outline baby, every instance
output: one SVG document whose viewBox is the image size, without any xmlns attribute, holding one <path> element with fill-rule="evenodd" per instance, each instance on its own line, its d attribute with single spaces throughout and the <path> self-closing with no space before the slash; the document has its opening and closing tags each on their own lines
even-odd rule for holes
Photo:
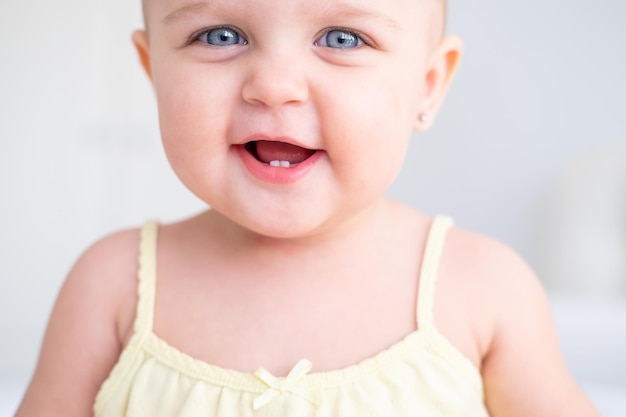
<svg viewBox="0 0 626 417">
<path fill-rule="evenodd" d="M 149 222 L 140 230 L 123 231 L 102 239 L 83 254 L 67 278 L 52 315 L 35 374 L 17 416 L 113 416 L 328 417 L 503 416 L 590 417 L 598 414 L 570 377 L 561 356 L 546 297 L 535 276 L 518 256 L 494 240 L 452 227 L 448 217 L 430 218 L 383 196 L 401 167 L 412 132 L 423 132 L 431 126 L 457 68 L 462 49 L 460 39 L 443 36 L 446 4 L 441 0 L 145 0 L 146 30 L 134 32 L 133 40 L 157 96 L 163 146 L 171 166 L 185 186 L 212 208 L 194 217 L 168 226 Z"/>
</svg>

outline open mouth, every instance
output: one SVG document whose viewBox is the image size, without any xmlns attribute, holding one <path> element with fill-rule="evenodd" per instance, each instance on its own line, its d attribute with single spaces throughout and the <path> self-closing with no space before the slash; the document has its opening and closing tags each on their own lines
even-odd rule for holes
<svg viewBox="0 0 626 417">
<path fill-rule="evenodd" d="M 279 167 L 288 168 L 295 166 L 313 156 L 317 151 L 313 149 L 308 149 L 295 145 L 278 141 L 272 141 L 261 140 L 248 142 L 244 146 L 245 150 L 253 156 L 256 160 L 274 167 Z"/>
</svg>

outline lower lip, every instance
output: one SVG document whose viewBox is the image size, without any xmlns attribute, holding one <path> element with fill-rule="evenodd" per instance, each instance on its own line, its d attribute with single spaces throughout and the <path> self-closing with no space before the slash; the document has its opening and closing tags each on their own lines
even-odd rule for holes
<svg viewBox="0 0 626 417">
<path fill-rule="evenodd" d="M 245 149 L 244 146 L 235 146 L 236 150 L 243 163 L 251 174 L 256 178 L 264 182 L 276 184 L 290 184 L 296 182 L 306 175 L 322 157 L 323 151 L 317 151 L 307 159 L 299 163 L 288 168 L 271 166 L 258 160 Z"/>
</svg>

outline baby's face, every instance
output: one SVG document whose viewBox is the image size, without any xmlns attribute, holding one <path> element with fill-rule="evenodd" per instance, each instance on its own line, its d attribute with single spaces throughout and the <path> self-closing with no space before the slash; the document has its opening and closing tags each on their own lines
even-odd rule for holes
<svg viewBox="0 0 626 417">
<path fill-rule="evenodd" d="M 430 57 L 439 40 L 442 22 L 439 0 L 209 0 L 148 0 L 146 15 L 149 32 L 146 38 L 136 34 L 135 39 L 145 52 L 157 96 L 164 149 L 173 168 L 185 185 L 211 206 L 250 230 L 273 237 L 295 237 L 331 230 L 379 201 L 401 167 L 411 132 L 416 125 L 428 89 L 427 72 Z"/>
</svg>

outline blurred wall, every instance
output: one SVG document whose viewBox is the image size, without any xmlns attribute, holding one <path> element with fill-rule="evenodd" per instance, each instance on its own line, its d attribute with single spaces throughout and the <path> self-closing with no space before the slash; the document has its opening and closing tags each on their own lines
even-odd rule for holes
<svg viewBox="0 0 626 417">
<path fill-rule="evenodd" d="M 616 225 L 625 211 L 606 209 L 626 201 L 624 183 L 616 180 L 625 173 L 617 168 L 596 180 L 597 169 L 587 168 L 588 191 L 581 190 L 578 164 L 589 168 L 588 155 L 595 154 L 596 166 L 624 166 L 619 151 L 626 142 L 626 47 L 626 1 L 604 0 L 577 3 L 565 0 L 530 0 L 519 2 L 450 0 L 449 32 L 462 35 L 467 50 L 460 71 L 433 131 L 414 137 L 404 170 L 388 194 L 430 214 L 444 212 L 454 216 L 460 226 L 489 234 L 514 247 L 527 259 L 553 291 L 568 291 L 568 278 L 584 254 L 598 251 L 580 244 L 564 251 L 563 241 L 585 241 L 585 237 L 571 233 L 572 227 L 585 223 L 583 230 L 595 230 L 598 209 L 605 221 L 597 238 L 615 251 L 597 262 L 617 264 L 608 274 L 620 274 L 621 243 L 626 228 Z M 23 377 L 32 371 L 51 305 L 68 269 L 85 247 L 103 234 L 153 218 L 169 221 L 199 210 L 204 206 L 177 183 L 161 152 L 152 93 L 129 43 L 131 30 L 141 26 L 139 0 L 62 1 L 2 2 L 0 13 L 0 377 Z M 593 287 L 593 266 L 576 278 L 580 293 Z M 622 291 L 620 284 L 607 284 L 601 294 Z M 605 187 L 590 200 L 584 194 L 598 189 L 594 182 Z M 572 214 L 572 207 L 584 207 Z"/>
</svg>

